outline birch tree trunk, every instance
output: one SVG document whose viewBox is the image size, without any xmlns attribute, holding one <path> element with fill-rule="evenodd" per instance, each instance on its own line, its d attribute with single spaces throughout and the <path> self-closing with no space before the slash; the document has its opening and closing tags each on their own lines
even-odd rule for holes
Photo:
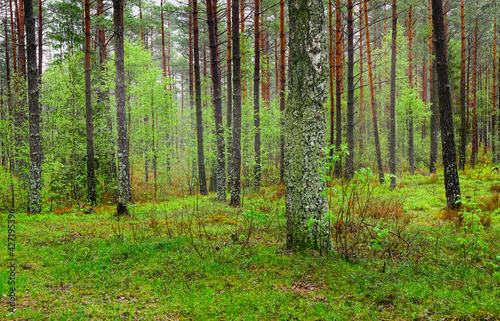
<svg viewBox="0 0 500 321">
<path fill-rule="evenodd" d="M 285 113 L 285 185 L 287 224 L 287 245 L 288 249 L 307 248 L 326 252 L 331 249 L 329 233 L 329 223 L 323 219 L 327 209 L 327 200 L 323 193 L 325 186 L 319 169 L 323 167 L 325 160 L 324 150 L 326 141 L 326 114 L 323 106 L 327 98 L 327 87 L 328 67 L 327 60 L 326 35 L 323 28 L 325 22 L 323 2 L 319 0 L 312 0 L 307 2 L 298 0 L 289 0 L 290 39 L 289 40 L 290 56 L 289 60 L 290 72 L 289 96 Z"/>
</svg>

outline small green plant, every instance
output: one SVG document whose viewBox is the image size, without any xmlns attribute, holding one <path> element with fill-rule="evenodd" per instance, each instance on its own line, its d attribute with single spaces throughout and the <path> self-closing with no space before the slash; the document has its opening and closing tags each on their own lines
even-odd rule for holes
<svg viewBox="0 0 500 321">
<path fill-rule="evenodd" d="M 484 261 L 489 251 L 489 249 L 483 240 L 483 235 L 485 234 L 484 227 L 481 221 L 481 216 L 485 216 L 478 203 L 471 199 L 467 199 L 461 202 L 463 209 L 460 213 L 461 220 L 462 236 L 458 237 L 457 240 L 462 248 L 464 262 L 481 261 L 486 265 L 485 261 Z"/>
</svg>

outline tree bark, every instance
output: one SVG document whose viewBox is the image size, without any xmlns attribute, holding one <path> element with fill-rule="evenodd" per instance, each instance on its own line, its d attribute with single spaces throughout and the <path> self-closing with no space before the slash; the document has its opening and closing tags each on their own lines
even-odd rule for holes
<svg viewBox="0 0 500 321">
<path fill-rule="evenodd" d="M 444 30 L 444 17 L 442 4 L 441 0 L 432 0 L 432 14 L 435 50 L 436 52 L 436 71 L 438 80 L 439 102 L 440 121 L 444 172 L 444 180 L 447 202 L 447 206 L 452 209 L 460 208 L 461 204 L 461 198 L 459 178 L 457 168 L 453 121 L 453 115 L 451 103 L 451 95 L 449 79 L 449 74 L 445 33 Z"/>
<path fill-rule="evenodd" d="M 289 8 L 290 36 L 289 41 L 290 55 L 289 59 L 290 75 L 289 97 L 285 114 L 285 135 L 286 139 L 285 156 L 286 161 L 285 174 L 285 199 L 287 219 L 287 247 L 294 250 L 298 248 L 308 248 L 322 252 L 327 252 L 332 248 L 329 233 L 329 222 L 324 219 L 324 215 L 328 209 L 327 200 L 323 193 L 325 187 L 320 170 L 324 165 L 325 157 L 324 150 L 326 139 L 326 114 L 323 106 L 327 98 L 327 75 L 326 35 L 323 28 L 325 20 L 323 2 L 318 0 L 312 0 L 307 2 L 298 0 L 289 0 Z"/>
<path fill-rule="evenodd" d="M 477 54 L 478 32 L 478 22 L 477 15 L 476 13 L 475 22 L 473 50 L 473 55 L 472 78 L 472 90 L 473 94 L 472 109 L 473 116 L 472 123 L 472 144 L 471 161 L 471 165 L 473 169 L 475 165 L 478 151 L 478 144 L 477 121 Z"/>
<path fill-rule="evenodd" d="M 392 189 L 396 187 L 396 120 L 395 122 L 396 115 L 395 111 L 396 99 L 396 76 L 397 42 L 397 0 L 392 0 L 392 31 L 391 54 L 391 74 L 390 105 L 390 126 L 389 149 L 389 164 L 391 176 L 391 181 L 390 185 Z"/>
<path fill-rule="evenodd" d="M 35 18 L 33 12 L 33 5 L 32 0 L 24 0 L 24 6 L 26 22 L 26 32 L 28 63 L 28 81 L 29 115 L 29 139 L 30 153 L 29 178 L 28 213 L 41 213 L 42 209 L 41 191 L 42 189 L 42 171 L 41 167 L 42 161 L 41 135 L 40 128 L 40 117 L 41 111 L 39 105 L 39 94 L 36 45 L 35 32 Z"/>
<path fill-rule="evenodd" d="M 333 43 L 334 43 L 335 35 L 333 29 L 333 0 L 329 0 L 328 4 L 329 6 L 328 10 L 329 14 L 328 18 L 329 20 L 329 93 L 330 101 L 329 99 L 330 119 L 330 127 L 329 154 L 330 157 L 333 157 L 335 151 L 332 146 L 335 146 L 335 93 L 334 89 L 335 73 L 335 61 L 336 55 Z"/>
<path fill-rule="evenodd" d="M 217 11 L 216 3 L 215 0 L 206 0 L 207 12 L 207 17 L 210 48 L 210 55 L 212 79 L 214 112 L 216 128 L 217 158 L 216 177 L 215 189 L 217 193 L 217 197 L 219 201 L 226 201 L 226 184 L 225 161 L 225 149 L 224 134 L 222 110 L 221 85 L 220 69 L 217 51 L 217 43 L 216 20 L 213 13 Z"/>
<path fill-rule="evenodd" d="M 367 0 L 364 0 L 364 7 L 365 29 L 365 34 L 367 49 L 368 70 L 369 76 L 370 98 L 371 104 L 374 135 L 376 151 L 376 155 L 379 174 L 379 180 L 382 185 L 384 182 L 384 175 L 382 159 L 380 145 L 378 129 L 378 123 L 377 118 L 375 97 L 374 90 L 373 75 L 371 53 L 371 47 L 369 30 L 368 15 L 368 9 Z"/>
<path fill-rule="evenodd" d="M 94 130 L 93 126 L 92 103 L 91 80 L 91 67 L 90 56 L 91 52 L 90 26 L 90 0 L 84 0 L 84 30 L 85 40 L 84 44 L 85 58 L 85 82 L 86 114 L 86 141 L 87 163 L 87 198 L 91 205 L 96 205 L 97 201 L 96 187 L 95 178 L 94 157 L 93 134 Z"/>
<path fill-rule="evenodd" d="M 461 67 L 460 90 L 461 118 L 461 131 L 459 165 L 459 170 L 464 170 L 465 166 L 466 150 L 467 138 L 466 115 L 466 87 L 465 89 L 466 81 L 465 58 L 466 54 L 465 41 L 465 16 L 464 12 L 465 6 L 465 0 L 461 0 Z"/>
<path fill-rule="evenodd" d="M 410 5 L 409 9 L 408 26 L 408 63 L 409 61 L 408 72 L 409 86 L 412 91 L 413 89 L 413 52 L 412 54 L 413 46 L 413 6 Z M 408 114 L 409 118 L 408 123 L 408 156 L 409 168 L 410 174 L 414 174 L 414 139 L 413 116 L 413 112 L 411 102 L 410 104 Z"/>
<path fill-rule="evenodd" d="M 284 123 L 285 101 L 285 87 L 286 83 L 285 72 L 285 62 L 286 48 L 285 25 L 285 17 L 284 6 L 285 0 L 280 0 L 279 9 L 279 17 L 280 21 L 279 25 L 280 35 L 280 61 L 279 65 L 280 71 L 280 87 L 279 91 L 280 103 L 280 183 L 284 185 L 284 174 L 285 170 L 284 153 L 285 142 L 284 137 Z"/>
<path fill-rule="evenodd" d="M 347 86 L 348 90 L 347 97 L 347 130 L 346 135 L 349 153 L 346 157 L 345 168 L 345 177 L 350 180 L 354 174 L 354 97 L 354 28 L 353 24 L 354 20 L 353 9 L 353 0 L 347 0 L 347 48 L 348 52 L 347 71 Z"/>
<path fill-rule="evenodd" d="M 231 192 L 230 205 L 236 207 L 240 206 L 241 182 L 240 183 L 241 167 L 241 101 L 242 97 L 241 66 L 240 41 L 239 16 L 240 6 L 239 0 L 232 0 L 232 29 L 233 51 L 233 124 L 232 128 L 233 132 L 232 137 L 232 148 L 230 174 L 231 180 Z"/>
<path fill-rule="evenodd" d="M 429 31 L 429 69 L 430 91 L 431 104 L 430 131 L 430 152 L 429 173 L 436 173 L 436 163 L 438 151 L 438 102 L 437 79 L 435 69 L 435 63 L 432 58 L 434 53 L 434 46 L 432 40 L 432 30 Z M 428 12 L 429 26 L 432 26 L 432 17 L 431 0 L 429 0 L 428 8 Z"/>
<path fill-rule="evenodd" d="M 336 49 L 335 53 L 336 61 L 336 116 L 336 138 L 335 143 L 336 151 L 340 153 L 342 141 L 342 108 L 343 76 L 343 59 L 342 55 L 343 51 L 343 41 L 342 32 L 343 34 L 341 19 L 341 4 L 340 0 L 336 0 Z M 339 155 L 340 158 L 339 161 L 335 162 L 334 169 L 334 173 L 336 177 L 341 177 L 342 169 L 342 155 Z"/>
<path fill-rule="evenodd" d="M 260 28 L 260 0 L 255 0 L 254 19 L 254 49 L 255 53 L 254 64 L 253 90 L 254 106 L 254 127 L 255 132 L 254 143 L 255 165 L 254 170 L 254 181 L 253 185 L 255 190 L 260 190 L 261 180 L 261 139 L 260 116 L 260 98 L 259 94 L 260 76 L 260 36 L 261 38 L 259 26 Z"/>
<path fill-rule="evenodd" d="M 200 73 L 199 40 L 198 13 L 197 0 L 192 0 L 193 10 L 193 34 L 194 56 L 194 72 L 195 82 L 196 116 L 197 151 L 198 161 L 197 163 L 198 167 L 198 176 L 199 190 L 201 195 L 207 195 L 207 190 L 206 175 L 204 157 L 203 128 L 201 97 L 201 80 Z"/>
<path fill-rule="evenodd" d="M 124 57 L 124 37 L 123 14 L 123 0 L 113 0 L 114 20 L 115 56 L 116 77 L 115 80 L 116 84 L 115 91 L 116 98 L 117 126 L 117 131 L 118 137 L 117 141 L 118 151 L 117 155 L 118 165 L 118 196 L 117 215 L 128 214 L 127 205 L 131 200 L 129 156 L 128 145 L 127 120 L 125 82 Z"/>
</svg>

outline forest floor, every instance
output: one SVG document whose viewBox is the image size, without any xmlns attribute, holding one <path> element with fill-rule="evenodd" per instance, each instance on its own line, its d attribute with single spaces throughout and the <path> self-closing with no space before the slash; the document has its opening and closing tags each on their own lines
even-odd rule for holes
<svg viewBox="0 0 500 321">
<path fill-rule="evenodd" d="M 114 207 L 102 206 L 91 210 L 74 208 L 42 215 L 16 214 L 14 255 L 17 263 L 15 292 L 17 312 L 9 313 L 9 253 L 1 249 L 0 290 L 0 319 L 23 320 L 311 320 L 500 320 L 500 212 L 499 207 L 500 175 L 485 165 L 461 172 L 460 182 L 466 206 L 459 212 L 447 211 L 442 172 L 434 176 L 408 175 L 398 178 L 398 188 L 392 192 L 387 184 L 379 185 L 370 175 L 360 176 L 354 182 L 334 181 L 329 192 L 331 230 L 333 250 L 329 255 L 312 251 L 298 252 L 287 251 L 284 245 L 286 238 L 283 187 L 269 187 L 245 196 L 242 208 L 233 208 L 216 200 L 216 196 L 171 196 L 166 201 L 137 203 L 130 207 L 131 217 L 113 217 Z M 0 213 L 0 244 L 7 244 L 7 213 Z"/>
</svg>

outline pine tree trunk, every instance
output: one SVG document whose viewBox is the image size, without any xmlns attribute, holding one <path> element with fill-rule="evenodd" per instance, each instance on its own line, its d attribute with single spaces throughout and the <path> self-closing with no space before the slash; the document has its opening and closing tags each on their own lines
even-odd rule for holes
<svg viewBox="0 0 500 321">
<path fill-rule="evenodd" d="M 440 121 L 444 172 L 444 180 L 447 202 L 447 206 L 452 209 L 460 208 L 461 204 L 461 198 L 459 178 L 457 168 L 453 121 L 453 115 L 451 103 L 451 95 L 449 79 L 449 73 L 445 33 L 444 30 L 444 15 L 441 0 L 432 0 L 432 14 L 436 60 L 436 71 L 438 80 L 439 102 Z"/>
<path fill-rule="evenodd" d="M 201 195 L 207 195 L 207 188 L 204 155 L 203 130 L 202 110 L 201 99 L 201 83 L 200 68 L 199 45 L 198 13 L 197 0 L 192 0 L 193 9 L 193 28 L 194 62 L 195 91 L 196 107 L 196 132 L 197 136 L 198 176 L 199 190 Z"/>
<path fill-rule="evenodd" d="M 329 99 L 330 107 L 329 105 L 330 113 L 330 131 L 329 152 L 329 156 L 333 157 L 335 150 L 331 147 L 335 146 L 335 100 L 334 96 L 335 94 L 334 90 L 335 72 L 335 48 L 333 44 L 335 37 L 333 29 L 333 6 L 332 1 L 334 0 L 329 0 L 329 10 L 328 8 L 329 16 L 328 15 L 329 23 L 329 93 L 330 101 Z"/>
<path fill-rule="evenodd" d="M 19 17 L 18 24 L 18 38 L 19 60 L 18 58 L 19 66 L 19 71 L 22 78 L 26 78 L 26 63 L 25 40 L 25 10 L 23 2 L 25 0 L 19 0 L 19 4 L 18 13 Z"/>
<path fill-rule="evenodd" d="M 32 0 L 24 0 L 24 4 L 26 23 L 26 32 L 28 63 L 28 84 L 29 106 L 29 139 L 30 153 L 29 178 L 28 213 L 41 213 L 42 209 L 41 191 L 42 189 L 42 151 L 41 144 L 40 117 L 41 111 L 39 107 L 39 95 L 36 45 L 35 32 L 35 18 L 33 12 L 33 5 Z"/>
<path fill-rule="evenodd" d="M 232 6 L 231 8 L 232 0 L 227 0 L 227 76 L 226 80 L 227 86 L 227 108 L 226 129 L 228 138 L 227 151 L 229 165 L 228 168 L 228 184 L 231 188 L 230 159 L 233 152 L 232 149 L 232 113 L 233 115 L 232 106 L 233 100 L 232 77 L 232 19 L 231 14 Z"/>
<path fill-rule="evenodd" d="M 359 22 L 360 22 L 359 26 L 360 30 L 359 41 L 359 73 L 360 77 L 359 86 L 359 143 L 359 154 L 362 158 L 364 151 L 364 143 L 363 145 L 364 137 L 364 92 L 364 82 L 363 50 L 363 4 L 361 1 L 359 4 Z"/>
<path fill-rule="evenodd" d="M 391 81 L 390 98 L 390 126 L 389 149 L 389 164 L 391 176 L 391 188 L 396 188 L 396 118 L 395 108 L 396 102 L 396 76 L 397 42 L 397 0 L 392 0 L 392 31 L 391 54 Z"/>
<path fill-rule="evenodd" d="M 115 91 L 116 98 L 117 126 L 117 131 L 118 137 L 117 141 L 118 151 L 117 155 L 118 165 L 118 196 L 117 215 L 128 214 L 127 205 L 131 200 L 129 156 L 128 145 L 127 120 L 125 82 L 124 57 L 124 37 L 123 14 L 123 0 L 113 0 L 114 22 L 115 54 L 115 58 L 116 76 L 115 80 L 116 84 Z"/>
<path fill-rule="evenodd" d="M 95 179 L 94 156 L 93 135 L 94 130 L 93 126 L 92 103 L 91 80 L 91 67 L 90 56 L 91 52 L 90 35 L 90 0 L 84 0 L 84 32 L 85 40 L 84 44 L 85 48 L 85 81 L 86 113 L 86 141 L 87 163 L 87 198 L 91 205 L 95 205 L 97 202 L 96 186 Z"/>
<path fill-rule="evenodd" d="M 241 101 L 242 97 L 241 66 L 240 41 L 239 16 L 240 6 L 239 0 L 232 0 L 232 29 L 233 51 L 233 124 L 232 128 L 233 132 L 232 137 L 232 148 L 230 174 L 231 180 L 231 192 L 230 205 L 236 207 L 240 206 L 241 182 L 240 184 L 241 166 Z"/>
<path fill-rule="evenodd" d="M 217 197 L 219 201 L 226 201 L 226 184 L 225 161 L 225 149 L 224 134 L 222 110 L 221 83 L 220 70 L 217 51 L 217 43 L 216 20 L 213 13 L 217 11 L 216 3 L 215 0 L 206 0 L 207 12 L 207 17 L 210 48 L 210 55 L 212 79 L 214 111 L 216 130 L 217 153 L 216 180 L 215 189 L 217 193 Z"/>
<path fill-rule="evenodd" d="M 341 4 L 340 0 L 336 0 L 336 50 L 335 54 L 336 60 L 336 119 L 336 138 L 335 143 L 336 151 L 340 153 L 342 141 L 342 103 L 343 81 L 343 61 L 342 57 L 343 49 L 343 45 L 341 13 Z M 340 157 L 339 161 L 335 162 L 334 169 L 334 175 L 337 177 L 341 177 L 342 169 L 342 155 L 339 155 Z"/>
<path fill-rule="evenodd" d="M 465 89 L 466 81 L 465 58 L 466 54 L 465 41 L 465 16 L 464 12 L 465 6 L 465 0 L 461 0 L 461 68 L 460 91 L 461 117 L 461 130 L 459 168 L 460 170 L 464 170 L 465 166 L 466 158 L 467 133 L 466 120 L 466 109 L 467 105 L 466 98 L 466 87 Z"/>
<path fill-rule="evenodd" d="M 473 169 L 475 165 L 478 151 L 478 143 L 477 120 L 477 54 L 478 32 L 478 20 L 476 14 L 475 22 L 473 50 L 473 55 L 472 78 L 472 90 L 473 94 L 472 109 L 473 116 L 472 123 L 472 144 L 471 161 L 471 165 Z"/>
<path fill-rule="evenodd" d="M 374 90 L 373 75 L 371 53 L 371 47 L 369 30 L 368 15 L 368 9 L 367 0 L 364 0 L 364 7 L 365 29 L 365 34 L 367 49 L 368 70 L 369 76 L 370 98 L 371 104 L 373 125 L 376 153 L 377 162 L 379 174 L 379 180 L 382 185 L 384 182 L 384 175 L 382 159 L 380 145 L 378 129 L 378 123 L 377 118 L 375 97 Z"/>
<path fill-rule="evenodd" d="M 259 95 L 260 75 L 260 36 L 260 18 L 259 20 L 260 12 L 260 0 L 255 0 L 254 19 L 254 48 L 255 52 L 254 65 L 253 90 L 254 100 L 254 127 L 255 132 L 254 143 L 255 163 L 254 172 L 254 180 L 253 184 L 255 190 L 260 190 L 261 180 L 261 152 L 260 150 L 261 146 L 260 111 L 260 99 Z"/>
<path fill-rule="evenodd" d="M 354 162 L 353 164 L 354 156 L 354 28 L 353 24 L 354 20 L 353 9 L 353 0 L 347 0 L 347 8 L 348 12 L 347 17 L 347 48 L 348 52 L 347 71 L 347 86 L 348 90 L 347 101 L 347 129 L 346 136 L 349 154 L 346 155 L 345 172 L 345 177 L 350 180 L 354 174 Z"/>
<path fill-rule="evenodd" d="M 286 138 L 285 157 L 286 161 L 285 174 L 285 199 L 287 219 L 287 248 L 293 250 L 300 248 L 308 248 L 322 252 L 327 252 L 331 250 L 331 243 L 329 233 L 329 222 L 324 219 L 324 215 L 328 210 L 326 198 L 323 194 L 325 186 L 320 170 L 323 166 L 325 161 L 324 149 L 326 140 L 326 114 L 323 106 L 327 98 L 327 75 L 326 35 L 323 28 L 325 20 L 322 0 L 314 0 L 307 2 L 296 0 L 289 0 L 289 8 L 290 36 L 289 41 L 290 55 L 289 59 L 290 73 L 290 80 L 288 101 L 285 113 L 285 134 Z"/>
<path fill-rule="evenodd" d="M 280 183 L 284 184 L 285 163 L 284 158 L 284 153 L 285 143 L 283 129 L 284 131 L 284 123 L 285 101 L 285 87 L 286 83 L 285 74 L 285 58 L 286 52 L 285 23 L 284 0 L 280 0 L 279 9 L 279 17 L 280 21 L 279 25 L 280 35 L 280 61 L 279 65 L 280 71 L 280 88 L 279 92 L 280 98 Z"/>
<path fill-rule="evenodd" d="M 429 60 L 429 69 L 430 91 L 431 104 L 430 131 L 430 152 L 429 173 L 436 173 L 436 164 L 438 149 L 438 99 L 437 82 L 437 78 L 435 70 L 435 63 L 432 58 L 434 53 L 434 46 L 432 40 L 432 31 L 429 31 L 429 56 L 431 57 Z M 429 0 L 428 7 L 428 12 L 429 26 L 432 26 L 432 17 L 431 0 Z"/>
<path fill-rule="evenodd" d="M 408 59 L 409 63 L 408 70 L 409 86 L 412 91 L 413 89 L 413 52 L 412 54 L 413 46 L 413 8 L 410 4 L 409 10 L 408 27 Z M 408 154 L 409 168 L 410 174 L 414 174 L 414 139 L 413 116 L 413 112 L 411 102 L 410 104 L 408 114 L 409 118 L 408 123 Z"/>
<path fill-rule="evenodd" d="M 41 78 L 42 73 L 43 57 L 43 11 L 42 0 L 38 0 L 38 65 L 39 81 L 41 84 L 42 76 Z"/>
</svg>

